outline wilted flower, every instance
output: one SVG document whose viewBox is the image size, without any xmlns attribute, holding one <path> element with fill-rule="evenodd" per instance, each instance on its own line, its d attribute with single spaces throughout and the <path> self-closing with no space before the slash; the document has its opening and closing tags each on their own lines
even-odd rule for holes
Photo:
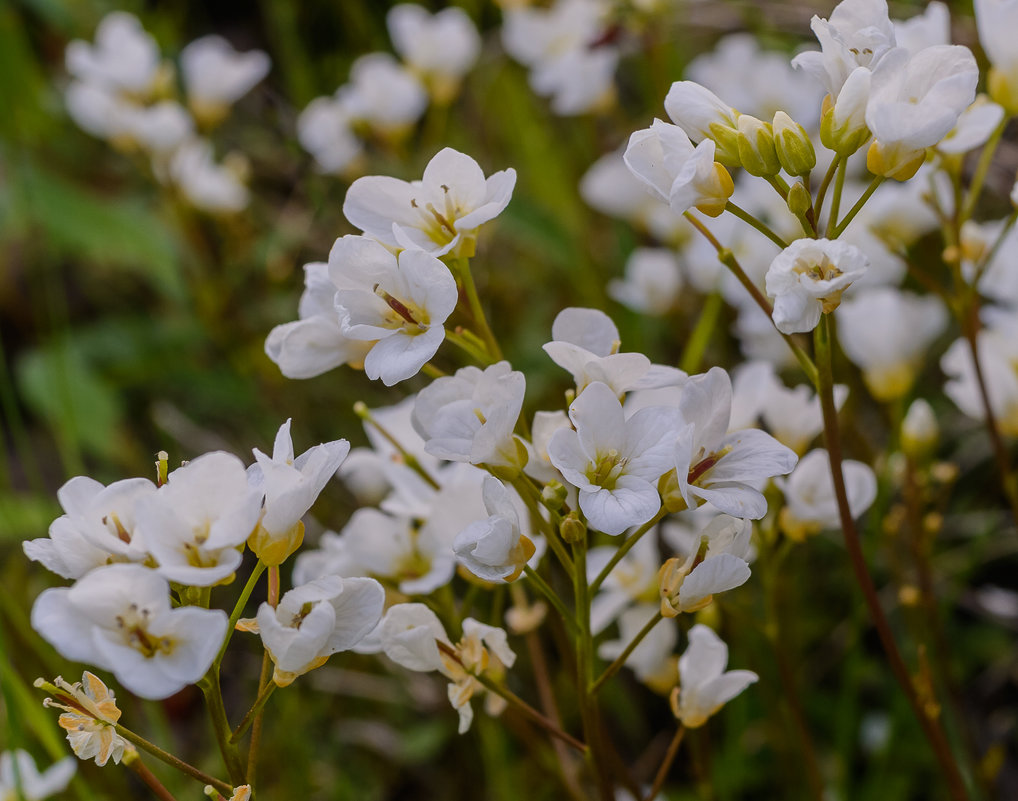
<svg viewBox="0 0 1018 801">
<path fill-rule="evenodd" d="M 702 624 L 697 624 L 690 629 L 688 634 L 689 644 L 678 663 L 679 685 L 672 693 L 671 702 L 673 712 L 686 728 L 696 728 L 702 725 L 726 703 L 739 694 L 748 686 L 759 679 L 756 673 L 746 670 L 725 671 L 728 660 L 728 648 L 713 630 Z"/>
<path fill-rule="evenodd" d="M 52 681 L 59 693 L 56 698 L 47 698 L 43 705 L 64 710 L 57 723 L 67 732 L 67 738 L 75 754 L 82 760 L 94 759 L 97 766 L 104 766 L 111 757 L 115 764 L 119 764 L 126 750 L 130 751 L 134 747 L 116 732 L 114 725 L 120 720 L 121 712 L 116 704 L 115 695 L 97 676 L 86 670 L 82 676 L 82 681 L 71 685 L 58 676 Z"/>
</svg>

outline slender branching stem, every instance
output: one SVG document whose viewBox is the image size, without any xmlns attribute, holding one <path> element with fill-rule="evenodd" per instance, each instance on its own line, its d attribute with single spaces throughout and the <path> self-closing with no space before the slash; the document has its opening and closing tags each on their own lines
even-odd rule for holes
<svg viewBox="0 0 1018 801">
<path fill-rule="evenodd" d="M 486 345 L 490 361 L 495 362 L 499 361 L 503 358 L 500 346 L 487 320 L 471 271 L 469 260 L 465 258 L 452 259 L 453 271 L 460 279 L 474 321 L 477 326 Z"/>
<path fill-rule="evenodd" d="M 627 645 L 617 658 L 610 664 L 591 686 L 590 691 L 593 694 L 597 693 L 604 683 L 618 672 L 635 649 L 663 618 L 663 614 L 659 610 L 643 627 Z"/>
<path fill-rule="evenodd" d="M 1010 118 L 1006 113 L 983 147 L 965 199 L 960 211 L 959 224 L 970 218 L 978 201 L 994 155 Z"/>
<path fill-rule="evenodd" d="M 841 221 L 840 220 L 831 233 L 831 238 L 836 238 L 841 235 L 852 221 L 879 186 L 887 179 L 883 176 L 875 176 L 861 196 Z"/>
<path fill-rule="evenodd" d="M 216 778 L 206 773 L 166 751 L 134 732 L 119 724 L 112 724 L 117 734 L 137 747 L 183 773 L 205 784 L 211 785 L 220 792 L 224 792 L 230 797 L 233 793 L 233 785 Z"/>
<path fill-rule="evenodd" d="M 218 673 L 224 656 L 237 624 L 259 578 L 266 568 L 266 564 L 259 559 L 252 571 L 230 616 L 225 638 L 213 663 L 213 669 Z"/>
<path fill-rule="evenodd" d="M 814 218 L 817 227 L 819 227 L 822 209 L 827 191 L 844 157 L 839 155 L 833 159 L 819 187 L 814 205 Z"/>
<path fill-rule="evenodd" d="M 132 758 L 125 758 L 123 761 L 126 766 L 136 774 L 143 783 L 147 785 L 157 797 L 163 801 L 178 801 L 147 767 L 136 753 Z"/>
<path fill-rule="evenodd" d="M 589 584 L 589 594 L 594 595 L 617 564 L 639 541 L 647 532 L 654 528 L 661 519 L 667 515 L 667 511 L 663 505 L 654 517 L 631 534 L 615 552 L 594 580 Z"/>
<path fill-rule="evenodd" d="M 773 242 L 783 249 L 789 246 L 787 242 L 764 223 L 731 201 L 726 204 L 725 210 L 757 230 Z"/>
<path fill-rule="evenodd" d="M 680 724 L 668 747 L 664 758 L 658 770 L 653 783 L 649 791 L 644 797 L 643 801 L 654 801 L 658 796 L 666 780 L 669 771 L 678 753 L 679 748 L 685 735 L 686 729 L 684 725 Z"/>
<path fill-rule="evenodd" d="M 571 632 L 575 633 L 577 629 L 577 625 L 575 617 L 565 606 L 563 602 L 537 571 L 528 565 L 524 567 L 523 573 L 530 579 L 534 588 L 551 603 L 560 616 L 567 625 Z"/>
<path fill-rule="evenodd" d="M 255 702 L 238 725 L 233 731 L 229 739 L 231 744 L 236 743 L 243 735 L 251 725 L 256 717 L 262 710 L 264 706 L 275 690 L 277 686 L 274 681 L 270 681 L 261 690 Z"/>
<path fill-rule="evenodd" d="M 827 238 L 832 238 L 833 232 L 837 227 L 841 198 L 844 186 L 847 166 L 847 160 L 842 160 L 839 164 L 831 202 L 831 210 L 829 215 L 826 233 Z"/>
</svg>

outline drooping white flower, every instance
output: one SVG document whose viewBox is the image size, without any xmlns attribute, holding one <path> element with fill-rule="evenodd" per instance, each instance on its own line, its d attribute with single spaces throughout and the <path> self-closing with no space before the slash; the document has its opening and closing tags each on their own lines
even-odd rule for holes
<svg viewBox="0 0 1018 801">
<path fill-rule="evenodd" d="M 275 666 L 273 680 L 279 686 L 287 686 L 297 677 L 324 664 L 332 654 L 350 649 L 376 627 L 382 616 L 385 593 L 379 582 L 369 578 L 342 578 L 338 576 L 325 576 L 286 592 L 275 609 L 267 603 L 260 604 L 256 621 L 242 621 L 244 629 L 258 633 Z"/>
<path fill-rule="evenodd" d="M 662 506 L 655 482 L 668 470 L 675 440 L 675 413 L 666 407 L 649 407 L 638 411 L 627 419 L 614 391 L 600 381 L 588 385 L 570 407 L 569 416 L 576 430 L 560 429 L 554 434 L 548 447 L 549 458 L 568 481 L 579 489 L 579 505 L 592 527 L 611 535 L 621 534 L 626 528 L 646 523 Z"/>
<path fill-rule="evenodd" d="M 344 214 L 352 224 L 389 247 L 423 251 L 437 257 L 447 254 L 470 256 L 473 252 L 477 229 L 500 214 L 509 203 L 516 180 L 516 173 L 511 167 L 486 178 L 475 159 L 447 147 L 433 157 L 425 169 L 422 180 L 410 182 L 387 176 L 368 176 L 357 179 L 348 190 L 343 209 Z"/>
<path fill-rule="evenodd" d="M 768 478 L 789 473 L 797 462 L 796 454 L 759 429 L 749 429 L 728 433 L 732 394 L 730 377 L 722 368 L 714 367 L 708 373 L 690 378 L 679 399 L 680 429 L 673 453 L 678 489 L 689 508 L 695 507 L 701 498 L 721 511 L 739 518 L 759 519 L 766 514 L 767 504 L 759 488 Z"/>
<path fill-rule="evenodd" d="M 197 119 L 210 123 L 218 122 L 228 111 L 229 106 L 245 94 L 266 76 L 272 63 L 265 51 L 255 50 L 240 53 L 223 37 L 216 35 L 207 35 L 191 42 L 181 51 L 180 62 L 182 75 L 187 92 L 189 104 Z"/>
<path fill-rule="evenodd" d="M 52 681 L 60 695 L 55 698 L 46 698 L 43 705 L 64 710 L 57 722 L 67 733 L 67 739 L 76 756 L 83 760 L 94 759 L 97 766 L 103 766 L 112 758 L 115 764 L 119 764 L 125 752 L 130 752 L 134 747 L 116 732 L 114 725 L 120 720 L 121 712 L 117 706 L 115 695 L 101 680 L 89 671 L 83 671 L 82 680 L 72 685 L 58 676 Z"/>
<path fill-rule="evenodd" d="M 266 339 L 265 351 L 269 358 L 278 365 L 284 376 L 295 379 L 312 378 L 343 364 L 362 366 L 365 358 L 373 343 L 349 338 L 343 332 L 340 315 L 335 306 L 336 285 L 330 280 L 328 265 L 320 262 L 305 264 L 305 288 L 300 299 L 298 309 L 299 319 L 273 328 Z"/>
<path fill-rule="evenodd" d="M 139 502 L 136 511 L 137 526 L 144 532 L 148 549 L 159 565 L 159 573 L 173 581 L 192 586 L 211 586 L 229 577 L 242 562 L 242 554 L 238 549 L 254 531 L 261 514 L 262 490 L 249 486 L 245 465 L 235 456 L 222 452 L 213 452 L 201 456 L 170 473 L 168 483 Z"/>
<path fill-rule="evenodd" d="M 672 308 L 678 299 L 683 284 L 683 280 L 677 257 L 674 251 L 661 248 L 636 248 L 625 263 L 625 280 L 611 280 L 607 290 L 610 297 L 635 311 L 654 316 L 664 315 Z"/>
<path fill-rule="evenodd" d="M 734 184 L 728 171 L 715 161 L 715 141 L 706 138 L 694 147 L 685 131 L 678 126 L 654 120 L 651 127 L 632 133 L 624 156 L 625 162 L 633 174 L 670 205 L 674 212 L 681 213 L 693 207 L 714 218 L 722 213 L 734 189 Z"/>
<path fill-rule="evenodd" d="M 497 582 L 501 581 L 510 582 L 519 577 L 527 563 L 535 554 L 535 543 L 521 531 L 519 512 L 511 494 L 499 480 L 489 475 L 484 478 L 483 499 L 489 518 L 472 523 L 457 535 L 452 546 L 458 560 L 474 574 L 487 581 Z"/>
<path fill-rule="evenodd" d="M 213 213 L 232 213 L 242 211 L 249 203 L 249 192 L 240 177 L 245 170 L 239 158 L 219 164 L 214 161 L 211 143 L 206 140 L 195 138 L 184 143 L 173 153 L 168 166 L 168 174 L 170 179 L 188 201 L 197 208 Z"/>
<path fill-rule="evenodd" d="M 255 554 L 268 565 L 280 565 L 303 541 L 304 527 L 301 519 L 314 503 L 328 481 L 333 477 L 350 450 L 349 442 L 344 439 L 316 445 L 295 458 L 290 432 L 290 418 L 277 431 L 271 458 L 255 447 L 253 451 L 256 461 L 248 470 L 249 484 L 261 488 L 265 495 L 263 512 L 257 527 L 248 542 Z"/>
<path fill-rule="evenodd" d="M 665 617 L 674 617 L 685 612 L 693 612 L 703 608 L 712 602 L 714 595 L 742 585 L 749 579 L 751 572 L 747 560 L 750 549 L 752 526 L 748 520 L 719 514 L 699 533 L 699 546 L 684 558 L 675 557 L 666 561 L 660 572 L 660 610 Z"/>
<path fill-rule="evenodd" d="M 458 298 L 456 283 L 448 268 L 436 258 L 420 250 L 404 250 L 397 256 L 376 241 L 365 237 L 348 235 L 337 240 L 329 255 L 329 275 L 338 289 L 335 296 L 336 308 L 340 315 L 343 335 L 350 339 L 373 343 L 364 360 L 364 371 L 371 380 L 381 379 L 387 387 L 416 375 L 424 364 L 432 358 L 445 338 L 444 322 L 455 308 Z"/>
<path fill-rule="evenodd" d="M 380 625 L 381 642 L 386 656 L 407 669 L 423 672 L 443 669 L 442 655 L 437 645 L 438 641 L 451 648 L 451 643 L 440 620 L 430 608 L 421 603 L 395 604 L 387 610 Z"/>
<path fill-rule="evenodd" d="M 145 699 L 163 699 L 199 680 L 208 670 L 225 636 L 228 620 L 225 611 L 192 607 L 171 608 L 169 582 L 153 570 L 132 564 L 116 564 L 95 569 L 68 588 L 50 588 L 39 595 L 31 611 L 32 627 L 64 657 L 111 671 L 125 688 Z"/>
<path fill-rule="evenodd" d="M 867 167 L 873 174 L 904 180 L 913 176 L 925 157 L 925 148 L 936 145 L 955 127 L 959 117 L 973 101 L 979 76 L 978 67 L 972 54 L 966 47 L 944 45 L 925 48 L 912 56 L 902 47 L 888 54 L 875 73 L 866 113 L 866 122 L 875 139 L 867 152 Z"/>
<path fill-rule="evenodd" d="M 22 801 L 40 801 L 65 791 L 76 771 L 76 765 L 73 757 L 65 757 L 40 773 L 30 753 L 22 749 L 0 752 L 0 798 Z"/>
<path fill-rule="evenodd" d="M 470 17 L 460 8 L 448 7 L 432 15 L 421 5 L 402 3 L 391 8 L 385 18 L 394 48 L 412 69 L 428 86 L 437 103 L 447 103 L 455 96 L 459 82 L 475 63 L 481 49 L 481 39 Z"/>
<path fill-rule="evenodd" d="M 776 327 L 785 334 L 811 331 L 819 323 L 821 314 L 837 309 L 843 291 L 866 272 L 868 262 L 864 254 L 855 247 L 836 240 L 818 239 L 799 239 L 784 249 L 771 263 L 766 276 L 766 293 L 775 298 L 773 316 Z"/>
<path fill-rule="evenodd" d="M 943 332 L 948 320 L 947 312 L 940 300 L 931 296 L 920 296 L 886 287 L 865 291 L 845 301 L 836 311 L 839 328 L 839 343 L 850 360 L 862 369 L 865 382 L 875 398 L 882 401 L 888 401 L 906 394 L 913 384 L 929 345 Z"/>
<path fill-rule="evenodd" d="M 542 346 L 555 363 L 572 373 L 578 394 L 593 382 L 603 383 L 620 395 L 633 390 L 681 385 L 686 376 L 683 372 L 671 367 L 652 364 L 644 354 L 635 352 L 619 353 L 620 342 L 618 329 L 606 314 L 596 309 L 569 307 L 558 313 L 552 327 L 552 341 Z"/>
<path fill-rule="evenodd" d="M 782 526 L 790 536 L 800 539 L 806 534 L 829 528 L 840 527 L 840 519 L 827 450 L 817 449 L 806 454 L 788 477 L 777 481 L 785 496 L 786 506 L 782 513 Z M 853 460 L 843 460 L 842 465 L 850 511 L 853 518 L 857 518 L 865 512 L 876 498 L 877 484 L 874 472 L 867 464 Z"/>
<path fill-rule="evenodd" d="M 345 104 L 333 97 L 320 97 L 313 100 L 299 115 L 297 121 L 297 134 L 299 142 L 315 159 L 319 168 L 326 173 L 343 174 L 363 152 L 363 145 L 353 131 L 354 118 Z"/>
<path fill-rule="evenodd" d="M 355 120 L 367 124 L 381 135 L 390 137 L 404 135 L 426 110 L 428 103 L 428 92 L 417 78 L 388 53 L 376 52 L 362 56 L 355 60 L 350 69 L 349 83 L 337 90 L 336 96 Z"/>
<path fill-rule="evenodd" d="M 728 660 L 728 648 L 713 630 L 702 624 L 696 624 L 690 630 L 688 635 L 689 645 L 678 662 L 679 686 L 672 692 L 671 703 L 673 712 L 686 728 L 696 728 L 702 725 L 726 703 L 739 694 L 748 686 L 759 679 L 756 673 L 746 670 L 725 671 Z"/>
<path fill-rule="evenodd" d="M 137 17 L 127 12 L 117 11 L 106 15 L 96 28 L 94 45 L 77 39 L 68 44 L 65 56 L 67 69 L 76 79 L 117 91 L 143 96 L 150 91 L 159 76 L 160 56 L 157 44 L 152 36 L 145 31 Z"/>
<path fill-rule="evenodd" d="M 156 486 L 145 478 L 128 479 L 112 483 L 107 487 L 89 477 L 79 476 L 69 480 L 58 491 L 57 495 L 65 514 L 50 524 L 49 537 L 23 542 L 23 550 L 30 560 L 37 561 L 64 578 L 77 579 L 94 568 L 112 562 L 144 562 L 148 555 L 144 540 L 137 528 L 134 508 L 137 500 L 156 491 Z"/>
<path fill-rule="evenodd" d="M 459 369 L 453 376 L 439 377 L 419 393 L 413 408 L 412 422 L 415 429 L 425 442 L 425 451 L 441 459 L 499 466 L 521 466 L 521 448 L 513 434 L 522 406 L 525 390 L 525 377 L 521 372 L 512 370 L 508 362 L 503 361 L 482 370 L 472 366 Z"/>
</svg>

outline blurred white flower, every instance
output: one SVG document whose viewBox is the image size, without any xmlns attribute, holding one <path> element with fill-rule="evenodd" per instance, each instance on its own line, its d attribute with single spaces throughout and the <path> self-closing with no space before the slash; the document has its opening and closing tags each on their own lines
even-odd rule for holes
<svg viewBox="0 0 1018 801">
<path fill-rule="evenodd" d="M 888 287 L 881 287 L 860 293 L 844 301 L 836 312 L 839 329 L 839 343 L 850 360 L 863 371 L 863 378 L 876 400 L 887 401 L 903 396 L 911 389 L 928 348 L 946 327 L 948 320 L 947 310 L 938 298 L 907 293 Z"/>
<path fill-rule="evenodd" d="M 926 5 L 924 11 L 906 20 L 892 20 L 897 45 L 905 48 L 913 54 L 926 47 L 950 44 L 951 38 L 949 9 L 943 2 L 933 0 Z"/>
<path fill-rule="evenodd" d="M 658 576 L 661 566 L 661 559 L 654 530 L 643 536 L 615 565 L 603 581 L 597 593 L 591 601 L 591 631 L 596 634 L 604 630 L 627 609 L 635 604 L 654 604 L 658 598 Z M 587 580 L 592 583 L 617 552 L 617 546 L 596 546 L 588 551 L 587 566 Z"/>
<path fill-rule="evenodd" d="M 169 178 L 191 204 L 200 209 L 213 213 L 234 213 L 243 210 L 249 203 L 249 193 L 241 178 L 246 169 L 246 162 L 239 159 L 218 164 L 214 161 L 211 142 L 196 138 L 183 143 L 173 154 L 168 165 Z"/>
<path fill-rule="evenodd" d="M 697 624 L 690 629 L 688 635 L 689 645 L 678 662 L 679 685 L 672 693 L 671 706 L 674 714 L 686 728 L 696 728 L 701 726 L 726 703 L 739 694 L 747 687 L 759 679 L 756 673 L 746 670 L 725 671 L 728 660 L 728 648 L 713 630 L 702 624 Z"/>
<path fill-rule="evenodd" d="M 1007 436 L 1018 436 L 1018 342 L 1018 326 L 1013 318 L 1013 312 L 993 321 L 992 325 L 980 331 L 977 340 L 977 351 L 988 397 L 1000 431 Z M 949 379 L 944 387 L 945 394 L 970 418 L 981 420 L 986 417 L 976 371 L 967 341 L 961 337 L 951 345 L 941 359 L 940 366 Z"/>
<path fill-rule="evenodd" d="M 637 248 L 630 255 L 626 263 L 624 280 L 611 280 L 607 290 L 610 297 L 635 311 L 654 316 L 664 315 L 672 308 L 678 299 L 683 284 L 683 280 L 677 256 L 674 251 L 662 248 Z"/>
<path fill-rule="evenodd" d="M 579 489 L 579 505 L 592 527 L 611 535 L 620 534 L 626 529 L 649 521 L 662 506 L 655 482 L 668 470 L 674 447 L 676 416 L 674 411 L 665 407 L 649 407 L 639 410 L 627 419 L 614 391 L 600 381 L 589 384 L 570 407 L 569 415 L 575 429 L 558 429 L 547 446 L 550 459 L 568 481 Z"/>
<path fill-rule="evenodd" d="M 956 125 L 936 147 L 941 154 L 959 154 L 967 152 L 985 144 L 992 133 L 1004 118 L 1005 112 L 1001 106 L 993 102 L 985 95 L 979 94 L 975 100 L 959 117 Z"/>
<path fill-rule="evenodd" d="M 0 753 L 0 798 L 16 801 L 42 801 L 65 790 L 76 772 L 76 765 L 72 756 L 62 759 L 40 773 L 32 756 L 25 750 L 18 749 Z"/>
<path fill-rule="evenodd" d="M 366 124 L 384 136 L 401 136 L 421 117 L 428 105 L 428 94 L 421 82 L 388 53 L 376 52 L 359 57 L 351 66 L 348 83 L 337 90 L 336 96 L 355 120 Z"/>
<path fill-rule="evenodd" d="M 389 247 L 423 251 L 437 257 L 450 253 L 457 256 L 473 256 L 477 229 L 500 214 L 509 203 L 516 180 L 516 172 L 511 168 L 493 174 L 486 178 L 474 158 L 446 147 L 431 159 L 420 181 L 408 182 L 386 176 L 368 176 L 357 179 L 348 190 L 342 212 L 352 224 Z"/>
<path fill-rule="evenodd" d="M 261 603 L 255 621 L 241 621 L 239 625 L 242 629 L 260 634 L 264 646 L 275 666 L 273 680 L 277 686 L 287 686 L 297 677 L 324 664 L 332 654 L 350 649 L 376 627 L 382 616 L 385 592 L 378 582 L 369 578 L 345 578 L 329 575 L 296 587 L 285 593 L 275 608 L 266 603 Z"/>
<path fill-rule="evenodd" d="M 825 528 L 840 528 L 840 519 L 827 450 L 816 449 L 803 456 L 798 465 L 787 478 L 775 481 L 784 493 L 786 505 L 781 514 L 782 527 L 788 535 L 796 539 L 803 539 L 806 534 L 817 532 Z M 876 476 L 868 465 L 854 460 L 843 460 L 842 467 L 850 511 L 853 518 L 858 518 L 867 510 L 876 498 L 877 488 Z"/>
<path fill-rule="evenodd" d="M 773 317 L 776 328 L 787 334 L 812 331 L 819 322 L 822 313 L 828 313 L 837 308 L 844 290 L 865 273 L 869 262 L 858 248 L 836 240 L 820 239 L 799 239 L 784 249 L 771 263 L 766 276 L 766 293 L 774 298 Z"/>
<path fill-rule="evenodd" d="M 134 564 L 116 564 L 95 569 L 70 587 L 46 589 L 36 600 L 31 613 L 32 627 L 63 656 L 74 661 L 83 662 L 111 671 L 124 687 L 145 699 L 163 699 L 199 680 L 208 670 L 225 636 L 228 620 L 226 612 L 189 606 L 171 609 L 169 582 L 154 571 Z"/>
<path fill-rule="evenodd" d="M 347 171 L 363 151 L 363 145 L 353 131 L 354 117 L 345 104 L 334 97 L 320 97 L 313 100 L 299 115 L 297 121 L 297 132 L 299 143 L 312 155 L 323 172 L 341 174 Z"/>
<path fill-rule="evenodd" d="M 67 70 L 78 80 L 141 97 L 151 90 L 159 77 L 161 62 L 158 46 L 153 37 L 145 31 L 137 17 L 124 11 L 115 11 L 105 16 L 96 28 L 94 45 L 81 40 L 74 40 L 68 44 L 65 56 Z"/>
<path fill-rule="evenodd" d="M 329 274 L 336 287 L 335 304 L 341 320 L 341 329 L 344 337 L 373 343 L 364 360 L 364 373 L 372 380 L 380 379 L 387 387 L 413 376 L 435 355 L 445 338 L 444 322 L 455 308 L 458 298 L 456 282 L 449 270 L 441 261 L 421 250 L 404 250 L 397 256 L 377 241 L 361 236 L 348 235 L 337 239 L 329 255 Z"/>
<path fill-rule="evenodd" d="M 503 361 L 482 370 L 472 366 L 461 368 L 454 375 L 437 378 L 417 395 L 411 419 L 415 430 L 423 439 L 426 452 L 440 459 L 498 466 L 521 466 L 523 451 L 513 434 L 522 406 L 525 390 L 525 378 L 522 372 L 512 370 L 508 362 Z"/>
<path fill-rule="evenodd" d="M 237 52 L 227 40 L 217 35 L 207 35 L 191 42 L 181 51 L 180 60 L 182 75 L 187 92 L 188 103 L 197 119 L 208 124 L 213 124 L 226 116 L 230 105 L 246 93 L 266 76 L 272 64 L 267 54 L 260 50 L 253 50 L 242 53 Z"/>
<path fill-rule="evenodd" d="M 678 636 L 675 626 L 663 621 L 652 629 L 631 652 L 624 664 L 633 671 L 638 680 L 655 689 L 668 690 L 674 685 L 676 661 L 672 656 L 672 651 L 676 644 Z M 622 612 L 618 619 L 619 634 L 617 639 L 602 641 L 596 652 L 601 659 L 612 661 L 620 656 L 629 644 L 655 615 L 656 609 L 653 604 L 638 604 Z"/>
<path fill-rule="evenodd" d="M 1018 28 L 1018 0 L 974 0 L 974 10 L 980 43 L 991 65 L 988 81 L 988 89 L 991 97 L 1006 108 L 1011 115 L 1018 113 L 1018 42 L 1013 32 Z"/>
<path fill-rule="evenodd" d="M 410 67 L 428 86 L 436 102 L 444 104 L 452 100 L 458 90 L 459 82 L 475 63 L 481 49 L 481 39 L 472 21 L 462 8 L 450 7 L 432 14 L 419 4 L 402 3 L 391 8 L 385 18 L 394 48 Z"/>
</svg>

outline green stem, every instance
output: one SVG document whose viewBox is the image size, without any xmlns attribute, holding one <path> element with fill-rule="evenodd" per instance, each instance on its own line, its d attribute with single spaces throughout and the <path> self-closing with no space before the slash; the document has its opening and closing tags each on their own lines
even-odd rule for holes
<svg viewBox="0 0 1018 801">
<path fill-rule="evenodd" d="M 461 281 L 474 321 L 479 328 L 486 345 L 491 361 L 500 361 L 503 357 L 501 349 L 489 325 L 472 276 L 469 260 L 465 258 L 452 259 L 454 271 Z"/>
<path fill-rule="evenodd" d="M 665 782 L 667 775 L 676 756 L 686 731 L 685 725 L 680 724 L 668 747 L 665 757 L 655 777 L 653 785 L 649 791 L 644 797 L 644 801 L 654 801 L 658 796 Z"/>
<path fill-rule="evenodd" d="M 835 182 L 831 205 L 831 211 L 829 216 L 826 234 L 827 238 L 832 238 L 832 232 L 836 230 L 842 193 L 844 185 L 847 165 L 847 160 L 842 160 L 839 165 Z"/>
<path fill-rule="evenodd" d="M 830 235 L 830 238 L 835 239 L 840 236 L 880 185 L 886 180 L 884 176 L 875 176 L 867 188 L 859 199 L 841 221 L 839 222 Z"/>
<path fill-rule="evenodd" d="M 591 686 L 590 691 L 593 694 L 597 693 L 601 686 L 621 669 L 634 650 L 663 618 L 663 614 L 659 610 L 644 626 L 622 652 L 605 670 Z"/>
<path fill-rule="evenodd" d="M 654 517 L 638 529 L 624 541 L 598 575 L 589 585 L 589 593 L 593 595 L 597 592 L 603 582 L 622 558 L 638 543 L 640 539 L 668 514 L 667 510 L 662 506 Z"/>
<path fill-rule="evenodd" d="M 198 684 L 204 695 L 209 712 L 214 733 L 229 774 L 231 780 L 236 787 L 243 783 L 245 773 L 239 754 L 230 739 L 230 728 L 223 701 L 218 675 L 212 668 Z"/>
<path fill-rule="evenodd" d="M 138 776 L 140 780 L 148 786 L 156 796 L 164 801 L 176 801 L 176 799 L 149 769 L 145 765 L 139 756 L 135 754 L 132 759 L 124 758 L 123 763 Z"/>
<path fill-rule="evenodd" d="M 838 169 L 840 164 L 844 159 L 840 156 L 836 156 L 830 165 L 818 189 L 816 200 L 814 204 L 814 218 L 817 226 L 819 226 L 823 204 L 825 199 L 826 192 Z"/>
<path fill-rule="evenodd" d="M 577 624 L 574 616 L 565 606 L 562 601 L 554 591 L 534 569 L 528 565 L 523 568 L 524 574 L 533 582 L 533 586 L 549 601 L 572 631 L 575 633 L 577 629 Z"/>
<path fill-rule="evenodd" d="M 990 136 L 982 150 L 964 203 L 961 208 L 959 220 L 959 225 L 970 218 L 980 195 L 997 147 L 1010 120 L 1009 116 L 1005 114 L 1001 121 Z"/>
<path fill-rule="evenodd" d="M 255 784 L 263 719 L 262 716 L 257 716 L 252 725 L 248 751 L 248 758 L 245 782 L 250 785 Z M 267 650 L 263 655 L 259 684 L 259 694 L 270 682 L 273 670 L 273 665 Z"/>
<path fill-rule="evenodd" d="M 492 364 L 497 360 L 492 358 L 487 352 L 478 348 L 466 337 L 462 331 L 455 331 L 447 329 L 445 333 L 445 339 L 458 347 L 462 350 L 469 356 L 480 364 L 486 366 Z"/>
<path fill-rule="evenodd" d="M 710 341 L 717 323 L 723 303 L 720 291 L 714 291 L 707 297 L 695 327 L 686 344 L 679 361 L 679 368 L 688 374 L 693 374 L 700 366 L 703 356 Z"/>
<path fill-rule="evenodd" d="M 436 480 L 427 473 L 415 455 L 406 450 L 404 446 L 372 415 L 371 411 L 363 401 L 357 401 L 353 406 L 353 411 L 361 420 L 370 425 L 387 441 L 397 450 L 405 465 L 413 470 L 434 489 L 439 490 L 440 486 Z"/>
<path fill-rule="evenodd" d="M 573 562 L 566 550 L 555 524 L 545 519 L 541 511 L 544 507 L 541 501 L 540 493 L 525 476 L 521 476 L 511 483 L 528 507 L 533 516 L 545 532 L 546 540 L 561 564 L 568 572 L 572 571 Z M 555 513 L 551 514 L 555 517 Z"/>
<path fill-rule="evenodd" d="M 230 744 L 235 744 L 251 725 L 277 687 L 275 681 L 270 681 L 264 686 L 256 700 L 252 706 L 245 715 L 241 722 L 232 733 L 229 738 Z"/>
<path fill-rule="evenodd" d="M 233 793 L 233 786 L 204 772 L 164 750 L 132 731 L 119 724 L 112 724 L 116 733 L 136 746 L 183 773 L 205 784 L 211 785 L 220 792 L 224 792 L 231 797 Z"/>
<path fill-rule="evenodd" d="M 213 669 L 218 674 L 224 656 L 237 624 L 258 580 L 267 566 L 259 559 L 250 575 L 234 608 L 231 613 L 225 638 L 213 663 Z"/>
<path fill-rule="evenodd" d="M 945 735 L 936 716 L 928 711 L 920 699 L 896 643 L 892 630 L 883 610 L 862 550 L 860 537 L 849 506 L 843 471 L 840 436 L 833 390 L 834 385 L 829 315 L 824 314 L 815 331 L 815 350 L 820 370 L 820 398 L 824 424 L 825 440 L 843 534 L 851 565 L 895 678 L 902 689 L 933 751 L 946 780 L 949 792 L 956 801 L 969 801 L 964 782 Z"/>
<path fill-rule="evenodd" d="M 764 223 L 729 200 L 724 210 L 729 212 L 739 219 L 745 222 L 757 230 L 777 245 L 783 251 L 789 244 Z"/>
</svg>

